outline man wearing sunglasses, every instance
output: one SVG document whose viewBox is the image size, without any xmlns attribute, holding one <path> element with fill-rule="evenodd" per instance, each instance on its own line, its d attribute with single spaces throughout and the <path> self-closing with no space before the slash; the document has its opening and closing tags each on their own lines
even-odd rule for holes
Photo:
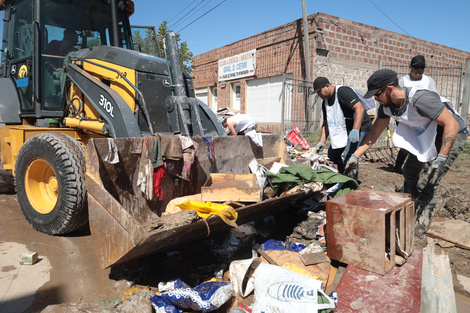
<svg viewBox="0 0 470 313">
<path fill-rule="evenodd" d="M 410 70 L 409 74 L 405 75 L 399 79 L 399 86 L 404 87 L 417 87 L 431 90 L 437 92 L 435 84 L 433 78 L 429 76 L 424 74 L 426 66 L 425 56 L 421 55 L 417 55 L 411 59 L 410 66 L 409 65 Z M 409 152 L 401 148 L 398 153 L 397 157 L 395 161 L 395 172 L 401 172 L 403 164 Z"/>
<path fill-rule="evenodd" d="M 322 153 L 326 139 L 330 136 L 330 146 L 328 150 L 328 156 L 331 161 L 337 165 L 339 174 L 344 172 L 344 163 L 356 149 L 362 139 L 372 126 L 371 120 L 361 102 L 359 97 L 353 89 L 347 86 L 333 86 L 326 77 L 317 77 L 313 83 L 314 91 L 323 101 L 322 103 L 323 123 L 321 131 L 321 136 L 316 148 L 316 153 Z M 342 157 L 344 151 L 344 161 Z"/>
<path fill-rule="evenodd" d="M 399 123 L 393 137 L 393 141 L 396 146 L 408 150 L 411 158 L 405 163 L 403 174 L 404 178 L 404 193 L 410 193 L 416 201 L 415 218 L 416 223 L 415 232 L 419 239 L 423 239 L 424 234 L 429 226 L 435 209 L 437 197 L 437 191 L 440 181 L 459 154 L 463 151 L 468 135 L 467 124 L 452 108 L 444 103 L 436 92 L 415 87 L 409 88 L 403 88 L 398 85 L 398 78 L 396 72 L 388 69 L 382 69 L 372 74 L 367 81 L 368 91 L 364 97 L 369 98 L 373 96 L 380 103 L 376 120 L 371 129 L 345 166 L 345 174 L 357 167 L 358 158 L 363 154 L 374 144 L 388 124 L 391 116 Z M 437 126 L 443 126 L 442 141 L 436 140 Z M 420 162 L 412 162 L 417 165 L 411 168 L 406 166 L 412 157 Z"/>
<path fill-rule="evenodd" d="M 413 57 L 410 63 L 410 73 L 404 76 L 399 79 L 399 85 L 402 87 L 417 87 L 431 90 L 437 92 L 435 84 L 433 78 L 429 76 L 424 74 L 426 66 L 425 56 L 421 55 L 416 55 L 418 56 Z"/>
</svg>

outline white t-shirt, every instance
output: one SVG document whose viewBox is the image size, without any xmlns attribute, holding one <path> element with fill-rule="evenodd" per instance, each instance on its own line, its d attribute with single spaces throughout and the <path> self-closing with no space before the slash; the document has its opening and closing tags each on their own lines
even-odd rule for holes
<svg viewBox="0 0 470 313">
<path fill-rule="evenodd" d="M 235 124 L 236 124 L 234 128 L 237 134 L 238 133 L 250 127 L 256 127 L 257 123 L 255 119 L 252 117 L 248 115 L 244 114 L 236 114 L 236 115 L 227 119 L 227 123 L 230 124 L 231 122 L 235 122 Z"/>
<path fill-rule="evenodd" d="M 410 75 L 408 74 L 399 79 L 399 86 L 404 87 L 415 87 L 423 89 L 426 89 L 437 92 L 434 80 L 429 76 L 423 74 L 421 80 L 412 80 Z"/>
</svg>

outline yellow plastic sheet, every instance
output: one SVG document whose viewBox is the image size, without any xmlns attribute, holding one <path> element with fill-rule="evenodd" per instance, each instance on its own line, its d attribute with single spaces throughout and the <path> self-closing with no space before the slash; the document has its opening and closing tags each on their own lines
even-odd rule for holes
<svg viewBox="0 0 470 313">
<path fill-rule="evenodd" d="M 205 219 L 212 215 L 216 215 L 220 217 L 224 222 L 233 227 L 237 227 L 236 221 L 238 217 L 238 214 L 231 206 L 223 204 L 213 203 L 209 201 L 205 202 L 190 200 L 184 202 L 176 205 L 183 210 L 187 210 L 194 209 L 198 214 L 201 218 Z"/>
</svg>

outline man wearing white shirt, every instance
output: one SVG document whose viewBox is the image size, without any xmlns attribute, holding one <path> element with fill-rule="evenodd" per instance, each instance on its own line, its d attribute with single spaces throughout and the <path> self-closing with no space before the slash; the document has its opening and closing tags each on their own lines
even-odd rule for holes
<svg viewBox="0 0 470 313">
<path fill-rule="evenodd" d="M 410 73 L 404 76 L 399 79 L 399 87 L 407 87 L 411 88 L 414 87 L 431 90 L 437 92 L 435 84 L 433 78 L 429 76 L 424 74 L 426 66 L 425 56 L 421 55 L 417 55 L 411 59 L 410 66 Z M 403 164 L 409 152 L 404 149 L 400 149 L 396 158 L 394 170 L 401 173 Z"/>
</svg>

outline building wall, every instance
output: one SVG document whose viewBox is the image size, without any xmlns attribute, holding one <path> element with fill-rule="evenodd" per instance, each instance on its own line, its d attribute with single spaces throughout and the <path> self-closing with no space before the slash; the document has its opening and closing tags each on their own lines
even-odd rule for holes
<svg viewBox="0 0 470 313">
<path fill-rule="evenodd" d="M 387 67 L 387 64 L 401 64 L 406 68 L 414 55 L 421 54 L 426 57 L 428 67 L 445 67 L 449 66 L 464 67 L 470 53 L 386 30 L 321 13 L 308 16 L 309 38 L 312 80 L 319 76 L 327 76 L 333 85 L 346 85 L 366 91 L 366 79 L 381 66 Z M 296 79 L 305 79 L 304 45 L 302 20 L 300 19 L 194 57 L 194 84 L 196 89 L 217 86 L 219 108 L 231 107 L 230 96 L 230 83 L 241 82 L 241 113 L 246 112 L 246 80 L 276 76 L 286 74 Z M 223 83 L 217 81 L 218 61 L 219 60 L 251 50 L 257 49 L 256 76 L 225 82 L 225 88 Z M 305 110 L 309 107 L 314 111 L 312 119 L 319 119 L 318 100 L 314 94 L 313 98 L 301 97 L 293 101 L 291 123 L 301 124 L 306 119 Z M 258 127 L 263 131 L 280 131 L 279 124 L 263 123 Z"/>
</svg>

